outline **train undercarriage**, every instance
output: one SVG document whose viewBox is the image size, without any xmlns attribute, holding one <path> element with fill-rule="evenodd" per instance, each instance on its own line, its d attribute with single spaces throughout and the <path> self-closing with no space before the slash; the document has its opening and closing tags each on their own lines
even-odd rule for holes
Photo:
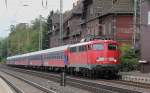
<svg viewBox="0 0 150 93">
<path fill-rule="evenodd" d="M 81 67 L 76 70 L 78 68 L 72 67 L 66 67 L 68 66 L 64 67 L 57 67 L 41 66 L 31 66 L 15 65 L 8 65 L 8 66 L 20 68 L 33 70 L 42 71 L 51 72 L 60 73 L 65 72 L 67 75 L 76 76 L 87 78 L 95 79 L 99 78 L 112 79 L 117 78 L 119 69 L 119 66 L 113 67 L 115 66 L 111 67 L 98 67 L 91 69 Z"/>
</svg>

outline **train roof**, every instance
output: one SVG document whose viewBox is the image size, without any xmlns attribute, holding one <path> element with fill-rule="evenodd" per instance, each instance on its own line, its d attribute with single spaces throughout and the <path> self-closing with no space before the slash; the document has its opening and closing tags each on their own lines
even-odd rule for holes
<svg viewBox="0 0 150 93">
<path fill-rule="evenodd" d="M 66 45 L 64 46 L 56 47 L 48 49 L 42 51 L 42 53 L 48 53 L 53 52 L 62 51 L 68 48 L 70 45 Z"/>
<path fill-rule="evenodd" d="M 8 60 L 13 58 L 17 58 L 30 56 L 35 55 L 48 53 L 53 52 L 62 51 L 70 47 L 74 47 L 79 46 L 90 44 L 100 42 L 109 42 L 116 43 L 116 41 L 112 40 L 92 40 L 94 41 L 83 42 L 75 44 L 70 45 L 66 45 L 52 48 L 44 50 L 33 52 L 19 55 L 8 57 L 7 58 Z"/>
<path fill-rule="evenodd" d="M 84 45 L 91 44 L 90 40 L 89 42 L 84 42 L 71 45 L 69 46 L 71 47 L 80 46 Z"/>
<path fill-rule="evenodd" d="M 25 54 L 17 55 L 9 57 L 7 57 L 7 60 L 15 58 L 25 57 L 35 55 L 47 53 L 59 51 L 62 51 L 68 48 L 70 46 L 68 45 L 64 45 L 66 46 L 61 46 L 48 49 L 34 52 L 27 53 Z"/>
<path fill-rule="evenodd" d="M 112 40 L 92 40 L 94 41 L 83 42 L 71 45 L 70 46 L 70 47 L 74 47 L 79 46 L 90 44 L 96 43 L 100 42 L 98 43 L 104 43 L 102 42 L 106 43 L 109 42 L 116 43 L 116 41 Z"/>
</svg>

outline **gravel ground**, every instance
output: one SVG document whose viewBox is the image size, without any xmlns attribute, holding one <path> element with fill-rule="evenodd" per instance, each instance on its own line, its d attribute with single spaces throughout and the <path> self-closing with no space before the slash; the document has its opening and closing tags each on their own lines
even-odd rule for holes
<svg viewBox="0 0 150 93">
<path fill-rule="evenodd" d="M 121 72 L 118 74 L 125 75 L 137 76 L 141 77 L 139 76 L 144 77 L 149 77 L 150 79 L 150 73 L 142 73 L 139 71 L 132 71 L 130 72 Z"/>
<path fill-rule="evenodd" d="M 13 93 L 13 90 L 9 87 L 5 81 L 2 81 L 4 80 L 0 78 L 0 93 Z"/>
<path fill-rule="evenodd" d="M 144 93 L 150 93 L 150 89 L 146 89 L 132 86 L 125 85 L 113 83 L 100 81 L 96 81 L 97 83 L 102 84 L 108 85 L 116 87 L 121 88 L 132 90 L 138 91 Z"/>
<path fill-rule="evenodd" d="M 43 86 L 58 92 L 59 93 L 90 93 L 90 92 L 76 88 L 70 87 L 71 86 L 61 87 L 59 83 L 56 83 L 52 81 L 49 81 L 49 80 L 37 77 L 26 74 L 21 74 L 19 72 L 15 72 L 15 73 L 19 73 L 19 74 L 17 75 L 22 76 L 29 79 L 30 80 L 31 80 Z M 150 93 L 150 89 L 146 89 L 138 87 L 125 85 L 121 84 L 119 84 L 107 82 L 100 80 L 90 80 L 88 78 L 87 81 L 92 82 L 98 83 L 103 85 L 112 86 L 120 88 L 132 90 L 141 92 L 142 93 Z M 84 81 L 87 79 L 83 79 L 81 79 Z"/>
<path fill-rule="evenodd" d="M 18 72 L 12 71 L 5 69 L 4 68 L 5 71 L 10 72 L 13 74 L 17 74 L 19 76 L 31 81 L 36 83 L 42 86 L 50 89 L 57 92 L 58 93 L 91 93 L 91 92 L 84 90 L 76 88 L 69 86 L 64 86 L 66 87 L 60 86 L 60 84 L 49 80 L 34 76 L 31 76 L 31 75 Z M 38 91 L 37 93 L 39 93 Z"/>
<path fill-rule="evenodd" d="M 10 82 L 16 86 L 16 87 L 20 89 L 25 93 L 46 93 L 42 91 L 26 83 L 25 82 L 11 76 L 5 73 L 0 71 L 0 74 L 8 80 L 10 81 L 8 82 Z"/>
<path fill-rule="evenodd" d="M 118 73 L 122 76 L 122 80 L 130 81 L 143 83 L 148 84 L 150 84 L 150 73 L 142 73 L 138 71 L 134 71 L 130 72 L 122 72 Z"/>
<path fill-rule="evenodd" d="M 142 93 L 150 93 L 150 89 L 146 89 L 133 86 L 131 86 L 120 84 L 113 83 L 107 82 L 100 80 L 88 80 L 88 82 L 93 82 L 104 85 L 116 87 L 126 89 L 137 91 L 141 92 Z M 84 78 L 83 81 L 85 80 Z"/>
</svg>

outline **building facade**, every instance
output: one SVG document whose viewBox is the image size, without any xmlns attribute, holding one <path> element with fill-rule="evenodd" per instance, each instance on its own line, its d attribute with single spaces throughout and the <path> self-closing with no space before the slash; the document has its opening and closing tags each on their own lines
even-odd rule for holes
<svg viewBox="0 0 150 93">
<path fill-rule="evenodd" d="M 142 13 L 141 18 L 141 43 L 140 41 L 141 45 L 141 60 L 143 60 L 150 63 L 150 51 L 149 47 L 150 49 L 150 44 L 148 43 L 150 40 L 150 36 L 149 38 L 150 34 L 150 0 L 142 0 L 141 5 L 141 15 Z M 150 70 L 150 65 L 149 68 Z"/>
<path fill-rule="evenodd" d="M 70 44 L 80 42 L 80 40 L 88 35 L 101 36 L 108 36 L 114 39 L 124 43 L 130 43 L 132 42 L 133 34 L 133 20 L 134 0 L 79 0 L 76 5 L 74 5 L 73 9 L 70 11 L 66 13 L 64 13 L 64 20 L 63 29 L 64 27 L 63 33 L 63 37 L 62 39 L 58 38 L 60 37 L 59 30 L 59 22 L 54 22 L 54 29 L 51 31 L 50 38 L 50 47 L 60 46 L 60 40 L 62 40 L 63 44 Z M 53 19 L 53 21 L 57 20 L 55 19 Z M 58 17 L 57 19 L 59 19 L 59 15 Z"/>
<path fill-rule="evenodd" d="M 150 72 L 150 51 L 149 47 L 150 49 L 150 44 L 148 43 L 150 40 L 150 36 L 149 38 L 150 32 L 150 0 L 141 0 L 141 25 L 140 23 L 141 27 L 140 36 L 140 40 L 141 56 L 140 61 L 139 61 L 141 65 L 140 64 L 140 68 L 141 72 L 147 73 Z"/>
</svg>

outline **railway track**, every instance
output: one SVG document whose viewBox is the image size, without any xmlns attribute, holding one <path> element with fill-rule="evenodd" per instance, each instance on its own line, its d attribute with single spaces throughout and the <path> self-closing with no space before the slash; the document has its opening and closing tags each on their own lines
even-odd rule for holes
<svg viewBox="0 0 150 93">
<path fill-rule="evenodd" d="M 79 88 L 87 90 L 92 92 L 93 93 L 142 93 L 141 91 L 131 90 L 117 87 L 106 85 L 101 84 L 90 81 L 90 82 L 86 80 L 73 78 L 71 77 L 67 77 L 67 85 L 68 85 Z M 14 69 L 12 70 L 19 72 L 17 71 L 24 73 L 30 74 L 43 78 L 55 81 L 55 82 L 59 82 L 60 80 L 60 79 L 59 75 L 51 74 L 43 72 L 34 71 L 22 69 L 14 68 L 10 68 L 9 66 L 9 69 Z M 148 93 L 150 92 L 145 92 Z M 107 80 L 106 82 L 108 82 Z M 131 87 L 131 84 L 130 85 Z"/>
<path fill-rule="evenodd" d="M 120 80 L 99 80 L 102 81 L 113 83 L 121 84 L 126 85 L 133 86 L 141 88 L 150 89 L 150 84 L 141 83 L 137 82 L 128 81 Z"/>
<path fill-rule="evenodd" d="M 13 74 L 10 73 L 12 72 L 8 72 L 4 70 L 0 70 L 2 72 L 14 78 L 18 79 L 18 80 L 23 82 L 27 84 L 25 85 L 28 85 L 35 88 L 31 88 L 33 89 L 37 89 L 32 91 L 32 92 L 28 91 L 29 92 L 25 91 L 27 92 L 24 92 L 23 89 L 19 89 L 17 85 L 16 87 L 15 84 L 11 83 L 9 80 L 2 76 L 1 75 L 2 79 L 3 79 L 14 89 L 16 93 L 30 93 L 34 92 L 32 93 L 35 93 L 36 90 L 38 93 L 58 93 L 54 91 L 46 88 L 42 86 L 40 86 L 40 85 L 33 82 L 25 79 L 22 77 L 18 77 L 17 75 Z"/>
</svg>

